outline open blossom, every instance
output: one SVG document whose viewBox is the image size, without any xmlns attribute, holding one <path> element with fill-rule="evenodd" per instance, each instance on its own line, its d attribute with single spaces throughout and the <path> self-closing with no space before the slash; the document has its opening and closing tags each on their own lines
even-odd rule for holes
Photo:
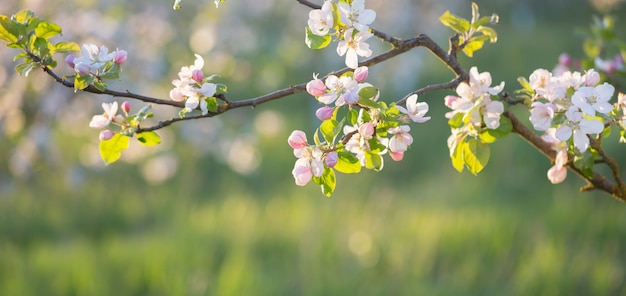
<svg viewBox="0 0 626 296">
<path fill-rule="evenodd" d="M 485 72 L 479 73 L 477 67 L 471 67 L 470 72 L 469 83 L 463 82 L 458 85 L 456 90 L 458 95 L 462 97 L 469 98 L 477 98 L 482 96 L 486 94 L 489 95 L 496 95 L 500 93 L 504 87 L 504 82 L 502 82 L 497 86 L 491 87 L 492 80 L 490 72 Z"/>
<path fill-rule="evenodd" d="M 193 65 L 187 66 L 183 66 L 178 74 L 179 78 L 172 81 L 172 83 L 175 87 L 170 91 L 170 98 L 175 101 L 185 101 L 185 106 L 184 110 L 188 112 L 200 107 L 202 114 L 204 115 L 208 113 L 208 107 L 206 99 L 215 95 L 217 88 L 216 84 L 206 82 L 202 84 L 203 77 L 202 68 L 204 65 L 204 59 L 199 55 L 195 53 L 196 59 Z"/>
<path fill-rule="evenodd" d="M 406 151 L 411 144 L 412 144 L 413 140 L 412 136 L 409 134 L 410 128 L 408 125 L 403 125 L 401 126 L 395 127 L 388 129 L 388 133 L 393 135 L 388 143 L 388 147 L 391 152 L 402 152 Z"/>
<path fill-rule="evenodd" d="M 580 109 L 575 106 L 571 106 L 566 113 L 566 122 L 557 128 L 555 135 L 560 141 L 566 141 L 573 136 L 574 145 L 579 152 L 583 152 L 587 150 L 589 146 L 589 139 L 586 135 L 601 133 L 604 128 L 604 126 L 602 122 L 596 119 L 592 119 L 584 118 Z"/>
<path fill-rule="evenodd" d="M 372 122 L 367 122 L 361 125 L 347 126 L 349 125 L 344 126 L 343 131 L 345 135 L 351 134 L 351 137 L 345 145 L 346 150 L 355 154 L 360 161 L 363 166 L 365 165 L 365 151 L 370 151 L 370 146 L 368 141 L 373 138 L 375 131 L 375 127 Z"/>
<path fill-rule="evenodd" d="M 348 26 L 362 32 L 369 30 L 369 25 L 374 21 L 376 17 L 376 13 L 371 9 L 365 9 L 365 5 L 364 0 L 354 0 L 351 5 L 343 3 L 339 3 L 338 7 L 341 21 Z"/>
<path fill-rule="evenodd" d="M 308 25 L 312 33 L 319 36 L 324 36 L 328 34 L 333 25 L 332 3 L 328 0 L 326 0 L 320 9 L 316 9 L 309 12 L 309 16 Z"/>
<path fill-rule="evenodd" d="M 613 109 L 613 105 L 608 102 L 613 95 L 615 89 L 612 85 L 605 82 L 601 85 L 594 87 L 581 87 L 573 94 L 571 99 L 573 104 L 581 109 L 585 113 L 591 116 L 594 116 L 596 111 L 605 115 Z"/>
<path fill-rule="evenodd" d="M 87 66 L 94 71 L 99 69 L 103 67 L 108 63 L 115 60 L 116 56 L 118 57 L 118 63 L 126 60 L 125 50 L 123 53 L 119 50 L 109 53 L 107 47 L 103 46 L 98 47 L 97 45 L 89 43 L 85 43 L 81 48 L 82 57 L 74 58 L 72 62 L 76 71 L 76 72 L 80 74 L 79 70 L 84 73 Z"/>
<path fill-rule="evenodd" d="M 118 117 L 117 120 L 122 120 L 121 116 L 117 115 L 118 107 L 118 102 L 113 102 L 111 103 L 103 103 L 102 108 L 104 109 L 104 113 L 100 115 L 93 116 L 91 122 L 90 120 L 89 126 L 93 128 L 103 128 L 107 126 L 114 120 Z"/>
<path fill-rule="evenodd" d="M 319 101 L 324 104 L 330 104 L 334 102 L 336 106 L 341 106 L 347 103 L 352 104 L 358 102 L 358 96 L 359 86 L 357 82 L 351 77 L 347 76 L 338 77 L 334 75 L 330 75 L 325 81 L 325 85 L 328 89 L 328 91 L 318 97 Z"/>
<path fill-rule="evenodd" d="M 551 125 L 557 109 L 555 105 L 551 103 L 534 102 L 532 105 L 530 120 L 536 130 L 542 131 L 546 131 Z"/>
<path fill-rule="evenodd" d="M 397 106 L 400 112 L 405 114 L 409 116 L 413 122 L 422 123 L 428 121 L 431 117 L 423 116 L 428 112 L 429 108 L 428 104 L 425 102 L 417 102 L 418 94 L 413 94 L 407 98 L 406 103 L 406 108 L 401 106 Z"/>
<path fill-rule="evenodd" d="M 346 56 L 345 64 L 349 67 L 355 70 L 358 66 L 358 56 L 369 57 L 373 53 L 369 46 L 365 41 L 374 35 L 369 32 L 365 31 L 359 32 L 353 36 L 354 29 L 348 29 L 344 34 L 344 40 L 338 41 L 337 53 L 341 56 Z"/>
</svg>

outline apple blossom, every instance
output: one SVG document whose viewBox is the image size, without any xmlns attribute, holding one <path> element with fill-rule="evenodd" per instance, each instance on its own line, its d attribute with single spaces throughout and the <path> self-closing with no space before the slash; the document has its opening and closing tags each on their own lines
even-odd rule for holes
<svg viewBox="0 0 626 296">
<path fill-rule="evenodd" d="M 74 59 L 73 62 L 77 67 L 80 64 L 88 65 L 94 71 L 99 69 L 103 67 L 114 59 L 117 53 L 113 52 L 109 53 L 107 47 L 103 46 L 98 47 L 97 45 L 89 43 L 85 43 L 81 48 L 82 56 Z M 78 72 L 78 69 L 75 70 Z"/>
<path fill-rule="evenodd" d="M 306 135 L 303 131 L 298 130 L 294 130 L 289 137 L 288 140 L 289 145 L 294 149 L 300 149 L 304 147 L 308 146 Z"/>
<path fill-rule="evenodd" d="M 118 108 L 118 102 L 113 102 L 111 103 L 102 103 L 102 108 L 104 109 L 104 113 L 100 115 L 93 116 L 89 126 L 93 128 L 101 128 L 105 127 L 115 120 Z"/>
<path fill-rule="evenodd" d="M 72 68 L 76 67 L 74 62 L 75 56 L 73 54 L 69 54 L 65 59 L 65 61 L 68 65 L 69 66 Z"/>
<path fill-rule="evenodd" d="M 124 113 L 128 116 L 129 111 L 130 113 L 130 107 L 131 109 L 130 103 L 128 101 L 125 101 L 121 104 L 121 108 Z"/>
<path fill-rule="evenodd" d="M 83 76 L 89 74 L 92 68 L 89 64 L 82 62 L 78 62 L 80 63 L 75 64 L 74 69 L 76 73 Z"/>
<path fill-rule="evenodd" d="M 557 108 L 554 104 L 550 103 L 535 102 L 530 106 L 532 106 L 530 118 L 529 118 L 533 126 L 536 130 L 545 131 L 551 126 L 553 118 L 554 118 Z"/>
<path fill-rule="evenodd" d="M 354 0 L 351 5 L 343 3 L 339 3 L 338 7 L 341 21 L 348 26 L 362 32 L 369 30 L 369 25 L 375 20 L 376 16 L 376 12 L 370 9 L 365 9 L 365 5 L 364 0 Z"/>
<path fill-rule="evenodd" d="M 324 161 L 327 167 L 332 168 L 337 164 L 338 160 L 338 154 L 336 151 L 332 151 L 328 153 L 327 153 L 325 158 Z"/>
<path fill-rule="evenodd" d="M 585 113 L 591 116 L 594 116 L 596 111 L 605 114 L 611 111 L 613 108 L 612 104 L 608 103 L 615 90 L 613 86 L 605 82 L 601 85 L 594 87 L 581 87 L 573 94 L 571 99 L 574 105 L 580 108 Z"/>
<path fill-rule="evenodd" d="M 332 9 L 332 3 L 330 0 L 326 0 L 320 9 L 316 9 L 309 12 L 309 16 L 308 25 L 312 33 L 319 36 L 323 36 L 327 35 L 334 24 Z"/>
<path fill-rule="evenodd" d="M 348 102 L 358 101 L 358 95 L 359 85 L 352 77 L 348 76 L 344 76 L 338 77 L 334 75 L 331 75 L 326 79 L 325 84 L 329 91 L 321 95 L 317 98 L 321 103 L 326 104 L 330 104 L 334 102 L 336 106 L 341 106 Z"/>
<path fill-rule="evenodd" d="M 594 86 L 598 84 L 600 82 L 601 78 L 599 73 L 593 69 L 590 69 L 586 71 L 584 77 L 585 75 L 584 82 L 585 86 Z"/>
<path fill-rule="evenodd" d="M 422 123 L 428 121 L 432 117 L 425 117 L 424 115 L 428 112 L 429 108 L 428 104 L 425 102 L 417 102 L 418 94 L 413 94 L 407 98 L 406 103 L 406 108 L 401 106 L 397 106 L 401 113 L 408 115 L 410 119 L 414 122 L 418 123 Z"/>
<path fill-rule="evenodd" d="M 359 32 L 353 35 L 354 29 L 348 29 L 344 34 L 344 40 L 338 41 L 337 53 L 341 56 L 346 56 L 345 62 L 347 67 L 354 69 L 358 68 L 358 56 L 368 57 L 372 55 L 372 51 L 369 46 L 365 41 L 374 35 L 369 32 Z"/>
<path fill-rule="evenodd" d="M 589 146 L 589 141 L 588 134 L 596 134 L 601 133 L 604 128 L 604 126 L 602 122 L 596 119 L 587 119 L 582 116 L 582 112 L 577 106 L 571 106 L 566 113 L 567 120 L 557 128 L 555 136 L 562 141 L 567 141 L 573 134 L 573 140 L 575 148 L 581 153 L 587 150 Z"/>
<path fill-rule="evenodd" d="M 412 136 L 409 134 L 410 128 L 408 125 L 404 125 L 395 127 L 388 129 L 388 133 L 393 135 L 388 143 L 388 147 L 390 151 L 395 152 L 403 152 L 407 150 L 408 146 L 412 144 L 413 140 Z"/>
<path fill-rule="evenodd" d="M 401 161 L 403 159 L 404 153 L 405 152 L 399 152 L 389 151 L 389 154 L 392 159 L 392 160 L 397 161 Z"/>
<path fill-rule="evenodd" d="M 127 59 L 127 51 L 117 49 L 114 56 L 113 61 L 115 63 L 119 65 L 121 65 L 125 63 Z"/>
<path fill-rule="evenodd" d="M 288 139 L 289 144 L 294 150 L 294 154 L 298 159 L 295 164 L 292 172 L 295 182 L 298 186 L 304 186 L 311 180 L 313 176 L 320 177 L 324 171 L 324 162 L 322 161 L 323 153 L 317 146 L 309 146 L 307 142 L 306 135 L 303 131 L 294 130 Z"/>
</svg>

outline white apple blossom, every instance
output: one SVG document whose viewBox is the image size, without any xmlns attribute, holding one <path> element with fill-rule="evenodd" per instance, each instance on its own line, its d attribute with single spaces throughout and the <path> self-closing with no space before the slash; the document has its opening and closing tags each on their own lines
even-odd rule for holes
<svg viewBox="0 0 626 296">
<path fill-rule="evenodd" d="M 541 131 L 546 131 L 551 125 L 556 112 L 557 108 L 554 104 L 550 103 L 535 102 L 530 106 L 532 106 L 530 118 L 529 118 L 535 129 Z"/>
<path fill-rule="evenodd" d="M 338 41 L 337 53 L 341 56 L 346 56 L 345 62 L 347 67 L 354 69 L 358 68 L 358 56 L 368 57 L 372 55 L 372 51 L 369 46 L 365 41 L 374 35 L 373 34 L 365 31 L 359 32 L 353 35 L 354 29 L 347 29 L 344 35 L 344 40 Z"/>
<path fill-rule="evenodd" d="M 595 116 L 596 111 L 605 115 L 613 109 L 613 105 L 608 102 L 613 95 L 615 89 L 612 85 L 605 82 L 601 85 L 594 87 L 581 87 L 573 94 L 571 99 L 573 104 L 581 109 L 585 113 L 591 116 Z"/>
<path fill-rule="evenodd" d="M 189 112 L 199 107 L 200 107 L 202 115 L 208 114 L 208 105 L 206 99 L 214 96 L 217 90 L 217 84 L 206 82 L 202 83 L 202 77 L 205 75 L 201 72 L 204 65 L 204 60 L 200 55 L 195 54 L 196 59 L 193 65 L 187 66 L 183 66 L 178 74 L 179 78 L 172 81 L 172 83 L 175 87 L 169 93 L 171 99 L 175 101 L 185 101 L 185 106 L 184 111 Z"/>
<path fill-rule="evenodd" d="M 408 146 L 412 144 L 413 140 L 412 136 L 409 133 L 411 128 L 407 125 L 403 125 L 401 126 L 395 127 L 388 129 L 388 133 L 393 135 L 388 143 L 388 149 L 392 152 L 403 152 L 407 150 Z"/>
<path fill-rule="evenodd" d="M 327 35 L 334 24 L 333 17 L 332 8 L 332 4 L 330 0 L 326 0 L 320 9 L 316 9 L 309 12 L 308 25 L 312 33 L 319 36 L 323 36 Z"/>
<path fill-rule="evenodd" d="M 369 25 L 375 20 L 376 16 L 375 10 L 369 9 L 365 9 L 365 0 L 354 0 L 351 5 L 343 3 L 339 3 L 338 7 L 341 21 L 348 26 L 362 32 L 369 30 Z"/>
<path fill-rule="evenodd" d="M 85 43 L 81 48 L 82 56 L 74 59 L 73 62 L 76 70 L 76 67 L 85 67 L 80 65 L 88 65 L 94 71 L 99 69 L 109 62 L 113 61 L 116 55 L 116 52 L 109 53 L 107 47 L 103 46 L 98 47 L 97 45 L 89 43 Z"/>
<path fill-rule="evenodd" d="M 103 128 L 109 125 L 113 121 L 117 119 L 122 121 L 121 115 L 117 115 L 118 107 L 118 102 L 113 102 L 111 103 L 102 103 L 102 108 L 104 109 L 104 113 L 100 115 L 93 116 L 91 122 L 90 120 L 89 126 L 93 128 Z"/>
<path fill-rule="evenodd" d="M 328 92 L 321 94 L 317 99 L 322 103 L 327 105 L 335 102 L 335 106 L 341 106 L 348 102 L 353 102 L 358 101 L 358 96 L 359 86 L 357 82 L 350 76 L 346 76 L 338 77 L 334 75 L 331 75 L 326 79 L 325 84 L 328 89 Z"/>
<path fill-rule="evenodd" d="M 406 103 L 406 108 L 401 106 L 397 106 L 400 112 L 405 114 L 409 116 L 412 121 L 418 123 L 422 123 L 428 121 L 432 117 L 427 117 L 425 116 L 429 109 L 428 103 L 424 102 L 417 102 L 418 96 L 417 94 L 413 94 L 407 98 Z"/>
<path fill-rule="evenodd" d="M 584 118 L 581 110 L 575 106 L 571 106 L 566 113 L 567 120 L 561 125 L 556 130 L 555 136 L 562 141 L 567 141 L 572 135 L 575 148 L 581 153 L 587 150 L 589 146 L 589 139 L 587 135 L 601 133 L 604 128 L 604 126 L 602 122 L 596 119 L 592 119 Z"/>
</svg>

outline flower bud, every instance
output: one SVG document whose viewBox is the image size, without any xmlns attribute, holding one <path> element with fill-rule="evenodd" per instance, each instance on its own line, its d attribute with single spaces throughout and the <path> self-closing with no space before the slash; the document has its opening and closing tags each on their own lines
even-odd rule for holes
<svg viewBox="0 0 626 296">
<path fill-rule="evenodd" d="M 561 53 L 558 59 L 558 63 L 561 65 L 569 67 L 571 64 L 572 60 L 570 55 L 566 53 Z"/>
<path fill-rule="evenodd" d="M 375 128 L 372 122 L 367 122 L 358 127 L 358 131 L 360 134 L 368 139 L 372 137 L 373 136 L 375 132 Z"/>
<path fill-rule="evenodd" d="M 597 85 L 600 81 L 600 77 L 599 73 L 594 70 L 595 69 L 591 69 L 587 71 L 586 72 L 584 76 L 586 86 L 593 86 Z"/>
<path fill-rule="evenodd" d="M 395 161 L 401 161 L 403 159 L 404 151 L 398 152 L 389 151 L 390 157 Z"/>
<path fill-rule="evenodd" d="M 91 66 L 83 62 L 80 62 L 74 66 L 74 71 L 80 75 L 85 75 L 89 74 L 91 70 Z"/>
<path fill-rule="evenodd" d="M 125 63 L 127 59 L 127 52 L 124 50 L 117 50 L 116 52 L 113 60 L 115 64 L 121 65 Z"/>
<path fill-rule="evenodd" d="M 195 81 L 199 83 L 201 83 L 204 78 L 204 74 L 203 74 L 202 70 L 198 69 L 194 69 L 196 70 L 193 70 L 191 78 Z"/>
<path fill-rule="evenodd" d="M 327 106 L 323 106 L 316 110 L 315 114 L 317 118 L 323 121 L 327 120 L 331 118 L 332 118 L 334 112 L 334 108 L 329 107 Z"/>
<path fill-rule="evenodd" d="M 100 141 L 104 141 L 109 140 L 113 137 L 114 133 L 110 130 L 106 129 L 107 130 L 102 130 L 99 135 L 99 137 Z"/>
<path fill-rule="evenodd" d="M 294 130 L 289 137 L 288 140 L 289 145 L 294 149 L 299 149 L 308 146 L 306 135 L 303 131 L 298 130 Z"/>
<path fill-rule="evenodd" d="M 307 83 L 306 88 L 307 92 L 313 96 L 317 97 L 327 92 L 326 86 L 325 86 L 324 82 L 319 79 L 314 79 Z"/>
<path fill-rule="evenodd" d="M 76 67 L 75 66 L 74 62 L 75 56 L 71 54 L 69 55 L 65 58 L 65 62 L 72 68 Z"/>
<path fill-rule="evenodd" d="M 366 80 L 368 76 L 368 67 L 364 66 L 362 66 L 355 69 L 354 74 L 354 78 L 358 83 L 362 82 Z"/>
<path fill-rule="evenodd" d="M 338 153 L 334 151 L 327 153 L 325 160 L 325 163 L 327 167 L 332 168 L 337 164 L 338 160 Z"/>
<path fill-rule="evenodd" d="M 121 105 L 121 108 L 127 116 L 130 111 L 131 107 L 129 102 L 128 101 L 124 101 Z"/>
</svg>

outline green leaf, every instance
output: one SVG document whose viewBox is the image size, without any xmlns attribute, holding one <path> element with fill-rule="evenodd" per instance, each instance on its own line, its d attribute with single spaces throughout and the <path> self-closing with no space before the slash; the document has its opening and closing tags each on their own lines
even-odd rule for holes
<svg viewBox="0 0 626 296">
<path fill-rule="evenodd" d="M 359 114 L 357 113 L 359 112 L 354 109 L 352 109 L 347 113 L 346 117 L 351 126 L 357 123 L 358 121 Z"/>
<path fill-rule="evenodd" d="M 477 175 L 487 164 L 489 160 L 490 156 L 490 148 L 488 144 L 483 143 L 476 139 L 471 139 L 463 146 L 463 158 L 467 167 L 472 174 Z"/>
<path fill-rule="evenodd" d="M 60 26 L 46 21 L 42 21 L 37 24 L 37 25 L 35 29 L 35 35 L 41 38 L 48 39 L 59 34 L 61 34 L 62 30 Z"/>
<path fill-rule="evenodd" d="M 306 27 L 306 37 L 305 42 L 308 47 L 312 49 L 321 49 L 329 45 L 332 39 L 331 35 L 320 36 L 313 34 L 309 27 Z"/>
<path fill-rule="evenodd" d="M 175 0 L 173 7 L 174 10 L 176 10 L 180 9 L 181 5 L 180 7 L 181 0 Z"/>
<path fill-rule="evenodd" d="M 465 114 L 461 112 L 457 112 L 453 117 L 449 119 L 448 123 L 451 128 L 460 128 L 462 125 L 463 127 L 463 118 Z"/>
<path fill-rule="evenodd" d="M 22 9 L 24 10 L 21 10 L 13 16 L 13 19 L 17 22 L 21 24 L 25 24 L 29 21 L 34 17 L 34 13 L 30 10 L 26 9 Z"/>
<path fill-rule="evenodd" d="M 481 133 L 479 135 L 480 139 L 485 143 L 490 143 L 495 142 L 496 139 L 502 138 L 506 136 L 511 133 L 512 127 L 512 123 L 510 119 L 501 115 L 500 120 L 500 124 L 498 128 L 494 130 L 492 129 L 486 129 Z"/>
<path fill-rule="evenodd" d="M 217 99 L 214 97 L 210 97 L 205 99 L 207 103 L 207 110 L 210 112 L 217 112 L 218 108 Z"/>
<path fill-rule="evenodd" d="M 108 165 L 118 160 L 121 156 L 121 152 L 127 149 L 129 145 L 129 137 L 124 136 L 118 133 L 116 133 L 111 139 L 100 142 L 99 147 L 99 151 L 102 159 L 106 165 Z"/>
<path fill-rule="evenodd" d="M 93 85 L 99 90 L 101 91 L 105 91 L 107 87 L 107 83 L 103 81 L 99 80 L 95 80 L 97 81 L 93 81 Z"/>
<path fill-rule="evenodd" d="M 17 30 L 15 29 L 15 25 L 7 16 L 1 15 L 0 16 L 0 40 L 2 40 L 8 43 L 12 43 L 17 42 L 18 39 L 17 34 Z"/>
<path fill-rule="evenodd" d="M 589 149 L 586 151 L 581 155 L 576 155 L 574 158 L 574 163 L 573 161 L 574 166 L 580 170 L 585 176 L 589 178 L 593 178 L 594 176 L 593 167 L 595 163 L 595 157 L 593 153 Z"/>
<path fill-rule="evenodd" d="M 497 33 L 495 30 L 495 29 L 488 27 L 481 27 L 476 31 L 483 33 L 483 35 L 487 37 L 490 42 L 493 43 L 497 42 L 498 36 L 497 38 Z"/>
<path fill-rule="evenodd" d="M 463 51 L 469 58 L 473 57 L 473 53 L 478 50 L 482 48 L 484 41 L 481 40 L 474 37 L 463 47 Z"/>
<path fill-rule="evenodd" d="M 439 19 L 442 24 L 452 29 L 456 32 L 458 33 L 462 33 L 467 31 L 470 29 L 470 25 L 469 21 L 463 18 L 452 15 L 449 11 L 446 11 Z"/>
<path fill-rule="evenodd" d="M 53 53 L 68 53 L 80 51 L 80 48 L 78 44 L 74 42 L 70 42 L 63 41 L 56 43 L 53 47 Z"/>
<path fill-rule="evenodd" d="M 89 74 L 85 75 L 81 75 L 77 74 L 74 81 L 74 87 L 75 91 L 80 90 L 82 90 L 86 88 L 94 81 L 94 77 L 93 76 Z"/>
<path fill-rule="evenodd" d="M 121 67 L 118 63 L 110 62 L 104 67 L 104 71 L 98 76 L 102 79 L 112 80 L 119 79 L 119 76 L 121 71 Z"/>
<path fill-rule="evenodd" d="M 454 151 L 450 155 L 453 167 L 456 169 L 459 173 L 463 171 L 465 162 L 463 156 L 463 151 L 466 144 L 464 137 L 463 139 L 460 139 L 455 147 Z"/>
<path fill-rule="evenodd" d="M 225 0 L 216 0 L 214 1 L 217 8 L 218 6 L 219 8 L 219 4 L 225 2 Z"/>
<path fill-rule="evenodd" d="M 334 170 L 327 167 L 326 167 L 324 172 L 322 176 L 321 177 L 322 184 L 321 185 L 322 191 L 325 195 L 327 197 L 331 197 L 336 187 L 336 176 Z"/>
<path fill-rule="evenodd" d="M 32 69 L 34 69 L 37 65 L 36 63 L 32 62 L 27 62 L 20 64 L 15 68 L 17 73 L 18 73 L 23 76 L 27 77 Z"/>
<path fill-rule="evenodd" d="M 367 152 L 364 153 L 365 157 L 366 163 L 365 167 L 368 169 L 372 169 L 376 171 L 380 171 L 383 167 L 384 163 L 383 162 L 382 156 L 378 154 Z"/>
<path fill-rule="evenodd" d="M 144 121 L 144 120 L 153 116 L 153 113 L 151 112 L 152 104 L 144 106 L 142 109 L 141 109 L 135 114 L 136 118 L 137 121 L 140 122 Z"/>
<path fill-rule="evenodd" d="M 362 167 L 360 162 L 356 156 L 351 153 L 347 151 L 343 150 L 344 151 L 338 151 L 338 162 L 333 168 L 338 171 L 346 174 L 359 173 Z"/>
<path fill-rule="evenodd" d="M 529 82 L 527 81 L 525 77 L 518 77 L 517 81 L 518 81 L 523 88 L 531 93 L 534 93 L 534 89 L 530 86 Z"/>
<path fill-rule="evenodd" d="M 583 43 L 583 49 L 585 53 L 588 57 L 593 59 L 599 55 L 601 50 L 601 46 L 595 40 L 591 39 L 585 39 Z"/>
<path fill-rule="evenodd" d="M 326 142 L 330 144 L 334 143 L 336 137 L 341 131 L 339 124 L 336 120 L 332 119 L 330 119 L 322 122 L 320 126 L 320 131 Z"/>
<path fill-rule="evenodd" d="M 138 141 L 142 144 L 146 146 L 154 146 L 160 144 L 161 142 L 160 136 L 155 132 L 154 131 L 150 131 L 148 132 L 143 132 L 138 134 L 137 137 Z"/>
</svg>

